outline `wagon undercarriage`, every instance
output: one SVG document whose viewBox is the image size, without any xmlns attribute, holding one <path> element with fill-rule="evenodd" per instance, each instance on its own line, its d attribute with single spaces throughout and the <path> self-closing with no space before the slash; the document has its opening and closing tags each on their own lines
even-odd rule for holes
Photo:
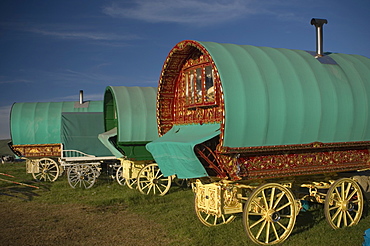
<svg viewBox="0 0 370 246">
<path fill-rule="evenodd" d="M 361 218 L 364 204 L 364 198 L 361 187 L 357 182 L 355 177 L 334 177 L 336 180 L 325 177 L 316 176 L 286 180 L 262 180 L 249 183 L 243 182 L 234 182 L 223 180 L 216 182 L 209 182 L 209 180 L 198 180 L 193 183 L 193 190 L 196 194 L 195 199 L 195 211 L 200 221 L 207 226 L 215 226 L 232 222 L 236 213 L 243 213 L 243 223 L 245 231 L 251 240 L 256 243 L 264 245 L 268 245 L 280 243 L 287 239 L 294 228 L 296 217 L 303 208 L 305 201 L 324 204 L 324 209 L 326 220 L 333 229 L 356 225 Z M 305 182 L 310 179 L 318 181 Z"/>
<path fill-rule="evenodd" d="M 243 223 L 246 234 L 256 244 L 269 245 L 280 243 L 287 239 L 293 230 L 297 215 L 308 202 L 323 204 L 326 220 L 333 229 L 356 225 L 362 216 L 364 201 L 363 189 L 369 193 L 370 181 L 369 172 L 364 172 L 370 169 L 368 162 L 369 158 L 369 150 L 362 147 L 347 149 L 313 149 L 293 152 L 257 153 L 252 154 L 243 152 L 235 153 L 221 153 L 216 146 L 217 138 L 195 146 L 195 151 L 202 164 L 210 175 L 210 177 L 198 179 L 193 183 L 193 190 L 195 194 L 195 211 L 200 221 L 207 226 L 215 226 L 228 223 L 234 220 L 236 213 L 243 213 Z M 365 182 L 361 182 L 361 178 L 365 178 Z"/>
</svg>

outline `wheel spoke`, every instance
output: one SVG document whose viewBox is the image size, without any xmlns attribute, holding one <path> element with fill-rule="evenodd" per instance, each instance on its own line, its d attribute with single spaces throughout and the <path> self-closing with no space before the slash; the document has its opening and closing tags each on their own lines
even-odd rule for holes
<svg viewBox="0 0 370 246">
<path fill-rule="evenodd" d="M 352 196 L 353 198 L 357 192 L 357 191 L 355 188 L 352 193 L 345 199 L 350 200 L 351 200 Z"/>
<path fill-rule="evenodd" d="M 267 199 L 266 198 L 265 192 L 263 189 L 261 193 L 262 193 L 263 202 L 266 209 L 268 209 Z"/>
<path fill-rule="evenodd" d="M 262 217 L 262 218 L 255 222 L 254 224 L 250 225 L 250 228 L 252 228 L 264 221 L 265 221 L 265 218 Z"/>
<path fill-rule="evenodd" d="M 337 222 L 337 227 L 340 228 L 341 223 L 343 214 L 339 209 L 339 214 Z"/>
<path fill-rule="evenodd" d="M 346 215 L 347 215 L 351 222 L 351 225 L 354 221 L 354 219 L 349 212 L 350 211 L 346 211 Z"/>
<path fill-rule="evenodd" d="M 280 236 L 279 236 L 274 223 L 271 224 L 271 225 L 273 229 L 274 234 L 277 240 L 281 239 L 280 238 Z"/>
<path fill-rule="evenodd" d="M 340 213 L 341 211 L 339 207 L 335 207 L 337 208 L 337 211 L 335 213 L 332 217 L 332 221 L 334 221 Z"/>
<path fill-rule="evenodd" d="M 265 243 L 268 243 L 269 242 L 270 228 L 271 223 L 269 222 L 267 222 L 266 232 L 266 236 Z"/>
<path fill-rule="evenodd" d="M 273 190 L 271 192 L 270 199 L 270 203 L 268 208 L 272 208 L 273 206 L 275 195 L 275 187 L 274 187 L 270 190 Z"/>
<path fill-rule="evenodd" d="M 266 225 L 266 220 L 263 220 L 263 222 L 256 236 L 256 240 L 257 238 L 258 240 L 262 232 Z"/>
<path fill-rule="evenodd" d="M 276 209 L 276 207 L 280 202 L 283 197 L 284 197 L 284 193 L 281 193 L 277 200 L 276 199 L 275 205 L 271 208 Z"/>
<path fill-rule="evenodd" d="M 349 196 L 348 195 L 352 186 L 352 184 L 350 183 L 348 183 L 347 188 L 345 194 L 346 195 L 342 198 L 346 199 L 350 199 L 348 198 L 353 197 L 351 196 L 353 195 Z M 355 192 L 356 192 L 355 188 L 354 191 Z"/>
<path fill-rule="evenodd" d="M 286 227 L 281 223 L 278 221 L 277 220 L 277 224 L 285 230 L 283 231 L 287 231 L 288 230 L 287 227 Z"/>
<path fill-rule="evenodd" d="M 255 200 L 251 201 L 255 204 L 254 205 L 258 206 L 263 212 L 265 209 L 265 207 L 264 207 Z"/>
<path fill-rule="evenodd" d="M 277 209 L 275 209 L 275 211 L 279 211 L 287 207 L 288 206 L 292 205 L 291 201 L 290 203 L 287 203 L 283 205 Z"/>
</svg>

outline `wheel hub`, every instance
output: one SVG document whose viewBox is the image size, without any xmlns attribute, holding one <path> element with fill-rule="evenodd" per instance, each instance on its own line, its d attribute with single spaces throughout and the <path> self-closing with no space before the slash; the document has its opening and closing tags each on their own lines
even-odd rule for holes
<svg viewBox="0 0 370 246">
<path fill-rule="evenodd" d="M 355 206 L 354 205 L 352 202 L 345 200 L 341 203 L 341 207 L 340 205 L 342 211 L 353 211 Z"/>
<path fill-rule="evenodd" d="M 275 211 L 276 210 L 271 209 L 267 211 L 266 212 L 265 217 L 267 221 L 272 222 L 276 222 L 280 220 L 281 218 L 280 213 Z"/>
</svg>

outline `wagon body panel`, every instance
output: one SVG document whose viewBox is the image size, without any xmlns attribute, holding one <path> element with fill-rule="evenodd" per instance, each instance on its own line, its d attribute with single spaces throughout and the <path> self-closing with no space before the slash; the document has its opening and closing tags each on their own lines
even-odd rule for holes
<svg viewBox="0 0 370 246">
<path fill-rule="evenodd" d="M 145 145 L 158 137 L 156 122 L 156 109 L 155 105 L 156 99 L 156 88 L 150 87 L 136 87 L 114 86 L 107 86 L 104 97 L 104 109 L 105 131 L 111 133 L 104 134 L 99 137 L 102 142 L 111 149 L 113 154 L 118 158 L 125 155 L 128 159 L 143 160 L 152 160 L 153 158 L 150 153 L 146 150 Z M 114 128 L 116 128 L 116 138 L 114 135 Z"/>
</svg>

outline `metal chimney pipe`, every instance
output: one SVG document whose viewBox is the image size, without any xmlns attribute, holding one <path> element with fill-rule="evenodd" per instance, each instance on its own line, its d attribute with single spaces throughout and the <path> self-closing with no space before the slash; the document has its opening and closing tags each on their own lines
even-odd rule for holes
<svg viewBox="0 0 370 246">
<path fill-rule="evenodd" d="M 311 21 L 311 25 L 314 25 L 316 28 L 316 52 L 317 56 L 315 57 L 322 57 L 323 55 L 323 25 L 328 23 L 326 19 L 318 19 L 312 18 Z"/>
<path fill-rule="evenodd" d="M 79 103 L 80 105 L 83 104 L 83 90 L 80 90 L 79 97 Z"/>
</svg>

